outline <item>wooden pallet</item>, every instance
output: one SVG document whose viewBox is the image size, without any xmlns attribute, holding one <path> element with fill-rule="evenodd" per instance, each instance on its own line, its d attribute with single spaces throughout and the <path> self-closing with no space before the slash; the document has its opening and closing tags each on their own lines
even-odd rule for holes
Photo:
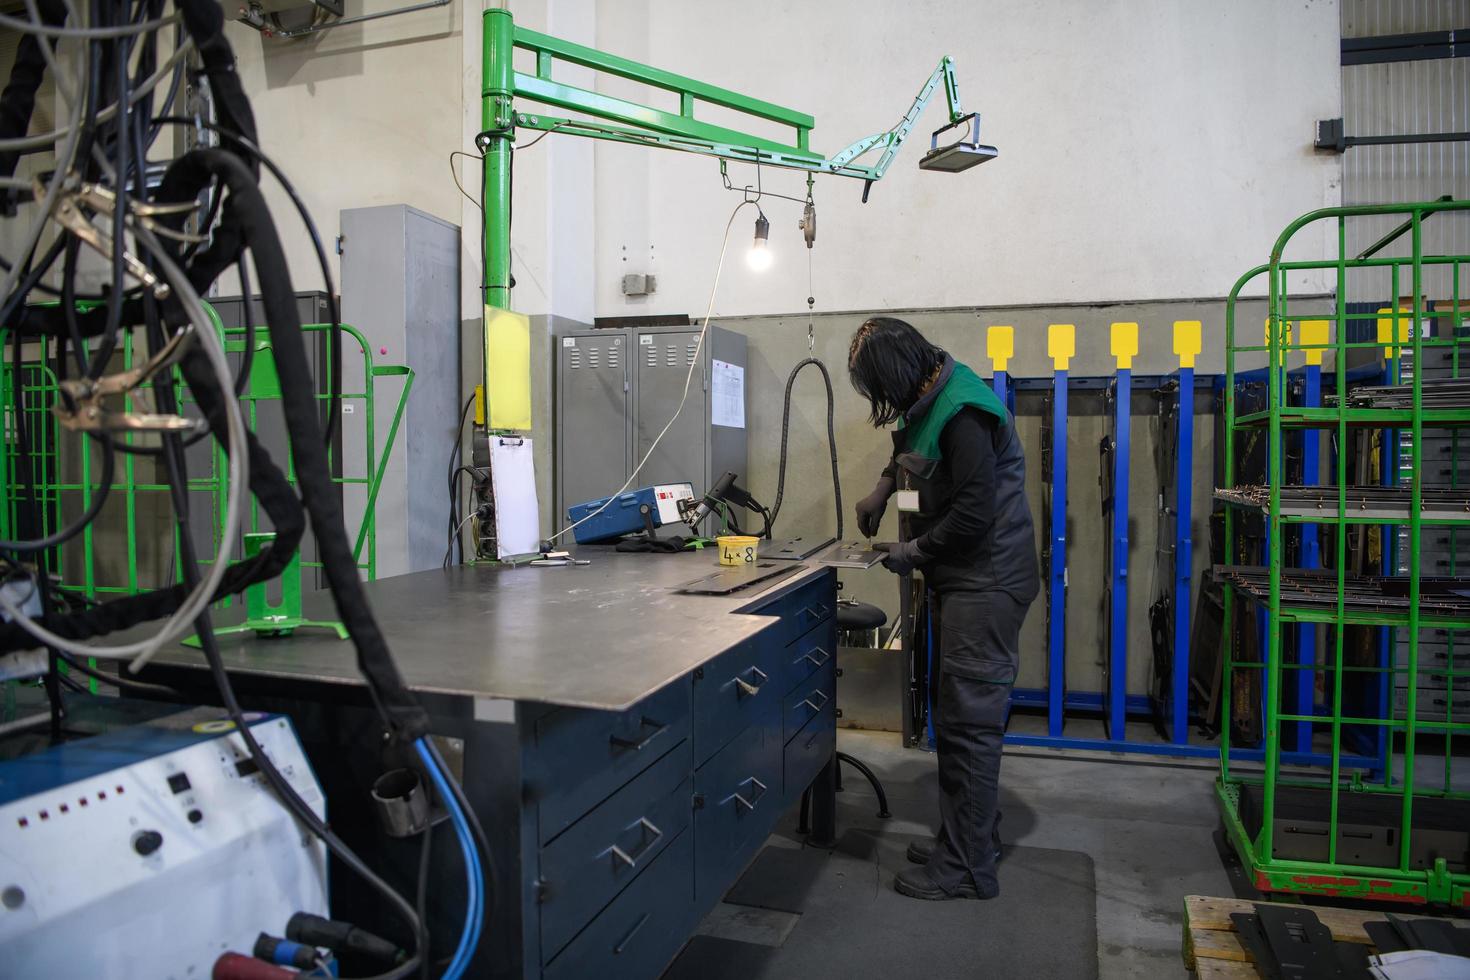
<svg viewBox="0 0 1470 980">
<path fill-rule="evenodd" d="M 1186 968 L 1196 973 L 1200 980 L 1244 980 L 1260 976 L 1241 942 L 1230 917 L 1233 912 L 1251 913 L 1257 904 L 1279 904 L 1200 896 L 1186 896 L 1185 902 L 1184 930 L 1182 952 Z M 1376 911 L 1309 906 L 1311 910 L 1331 932 L 1334 939 L 1373 945 L 1364 928 L 1366 922 L 1385 921 L 1384 913 Z M 1422 916 L 1403 916 L 1407 918 L 1429 918 Z"/>
</svg>

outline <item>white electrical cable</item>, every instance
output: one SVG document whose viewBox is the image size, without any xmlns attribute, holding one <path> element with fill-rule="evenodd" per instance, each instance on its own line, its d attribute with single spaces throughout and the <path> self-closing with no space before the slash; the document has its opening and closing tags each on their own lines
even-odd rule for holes
<svg viewBox="0 0 1470 980">
<path fill-rule="evenodd" d="M 726 226 L 707 308 L 689 367 L 680 401 L 672 416 L 650 445 L 626 482 L 597 509 L 552 535 L 548 540 L 553 541 L 601 513 L 631 486 L 654 451 L 678 418 L 686 402 L 695 369 L 701 362 L 700 356 L 711 318 L 728 246 L 729 234 L 735 218 L 743 207 L 755 203 L 747 200 L 739 203 L 732 212 Z"/>
<path fill-rule="evenodd" d="M 242 520 L 244 498 L 249 476 L 245 425 L 239 401 L 231 395 L 232 375 L 221 341 L 213 329 L 197 292 L 182 271 L 165 253 L 149 231 L 138 228 L 134 240 L 147 247 L 193 323 L 197 341 L 203 347 L 224 396 L 228 439 L 228 481 L 226 514 L 220 541 L 236 541 Z M 0 608 L 40 642 L 77 656 L 104 659 L 132 659 L 128 671 L 136 673 L 164 646 L 193 628 L 194 620 L 206 609 L 230 565 L 225 555 L 218 555 L 206 575 L 155 635 L 144 640 L 117 646 L 95 646 L 59 636 L 35 622 L 1 592 Z"/>
<path fill-rule="evenodd" d="M 156 88 L 163 80 L 171 76 L 175 67 L 193 50 L 193 40 L 186 37 L 158 70 L 135 89 L 131 90 L 128 101 L 130 107 L 140 101 Z M 43 149 L 74 130 L 74 125 L 56 129 L 48 133 L 18 138 L 0 140 L 0 152 L 34 150 Z M 115 102 L 97 112 L 96 121 L 99 125 L 111 120 L 119 109 Z M 86 66 L 87 60 L 81 59 Z"/>
<path fill-rule="evenodd" d="M 181 19 L 181 14 L 177 13 L 164 18 L 137 23 L 104 28 L 53 26 L 0 14 L 0 27 L 40 37 L 71 38 L 90 40 L 116 39 L 144 34 L 175 24 Z"/>
</svg>

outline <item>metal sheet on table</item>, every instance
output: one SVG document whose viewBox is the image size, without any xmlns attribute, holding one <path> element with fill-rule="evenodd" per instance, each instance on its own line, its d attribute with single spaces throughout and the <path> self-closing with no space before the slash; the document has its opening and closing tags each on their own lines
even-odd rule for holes
<svg viewBox="0 0 1470 980">
<path fill-rule="evenodd" d="M 770 617 L 736 612 L 828 573 L 817 565 L 791 565 L 783 579 L 756 584 L 730 595 L 680 595 L 673 589 L 715 566 L 709 552 L 678 555 L 627 555 L 583 548 L 578 556 L 592 559 L 592 565 L 557 568 L 462 566 L 383 579 L 366 585 L 368 597 L 386 640 L 409 687 L 417 691 L 621 711 L 765 629 Z M 223 661 L 232 673 L 359 686 L 353 645 L 326 633 L 301 630 L 291 638 L 221 637 Z M 159 666 L 204 668 L 199 652 L 176 646 L 157 655 Z M 308 618 L 336 619 L 330 596 L 322 592 L 305 596 Z"/>
<path fill-rule="evenodd" d="M 758 546 L 758 557 L 763 560 L 770 559 L 799 561 L 807 559 L 835 543 L 835 539 L 830 537 L 820 538 L 797 537 L 785 539 L 762 540 Z"/>
</svg>

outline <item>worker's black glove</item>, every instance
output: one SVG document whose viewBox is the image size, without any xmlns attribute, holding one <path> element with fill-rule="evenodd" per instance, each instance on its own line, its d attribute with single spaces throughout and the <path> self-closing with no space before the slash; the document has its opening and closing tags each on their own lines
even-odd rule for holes
<svg viewBox="0 0 1470 980">
<path fill-rule="evenodd" d="M 887 556 L 881 561 L 884 567 L 895 574 L 902 575 L 910 574 L 917 565 L 928 559 L 914 541 L 893 543 L 881 542 L 874 545 L 875 550 L 887 552 Z"/>
<path fill-rule="evenodd" d="M 872 538 L 877 532 L 889 499 L 895 491 L 896 483 L 893 477 L 884 476 L 878 482 L 874 490 L 867 496 L 856 502 L 855 509 L 858 528 L 864 537 Z"/>
</svg>

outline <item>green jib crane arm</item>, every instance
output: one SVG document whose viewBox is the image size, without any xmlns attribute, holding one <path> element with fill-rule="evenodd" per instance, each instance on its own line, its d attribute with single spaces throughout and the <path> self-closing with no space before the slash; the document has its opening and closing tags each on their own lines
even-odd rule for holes
<svg viewBox="0 0 1470 980">
<path fill-rule="evenodd" d="M 518 128 L 662 148 L 767 166 L 860 179 L 870 185 L 881 178 L 941 84 L 948 104 L 948 126 L 968 118 L 962 110 L 952 58 L 943 57 L 902 118 L 892 128 L 856 141 L 829 158 L 809 148 L 809 136 L 816 120 L 810 115 L 688 77 L 516 26 L 509 10 L 496 8 L 484 12 L 482 40 L 482 131 L 476 141 L 485 158 L 483 198 L 486 306 L 509 309 L 510 157 Z M 641 83 L 679 95 L 679 111 L 660 109 L 552 79 L 552 66 L 558 61 Z M 717 125 L 694 117 L 696 103 L 715 105 L 767 123 L 788 127 L 792 135 L 785 141 Z M 535 54 L 534 72 L 517 71 L 513 63 L 516 48 Z M 518 99 L 554 110 L 551 114 L 523 109 Z M 875 149 L 880 155 L 870 166 L 856 162 Z M 555 114 L 555 109 L 578 113 L 579 119 Z"/>
</svg>

